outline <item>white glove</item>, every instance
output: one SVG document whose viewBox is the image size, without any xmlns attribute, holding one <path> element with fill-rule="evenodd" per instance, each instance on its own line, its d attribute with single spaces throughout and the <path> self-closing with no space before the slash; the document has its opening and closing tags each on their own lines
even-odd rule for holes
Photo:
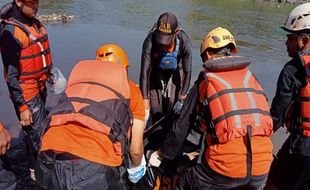
<svg viewBox="0 0 310 190">
<path fill-rule="evenodd" d="M 161 163 L 162 159 L 159 155 L 158 152 L 159 151 L 156 151 L 152 153 L 149 160 L 149 165 L 156 167 L 159 167 Z"/>
<path fill-rule="evenodd" d="M 175 114 L 180 114 L 183 104 L 181 101 L 177 101 L 174 106 L 173 109 Z"/>
<path fill-rule="evenodd" d="M 136 165 L 132 164 L 131 160 L 129 158 L 129 168 L 127 169 L 128 175 L 129 180 L 134 183 L 136 183 L 145 175 L 146 169 L 146 163 L 144 155 L 142 157 L 141 164 L 138 166 L 134 166 Z"/>
</svg>

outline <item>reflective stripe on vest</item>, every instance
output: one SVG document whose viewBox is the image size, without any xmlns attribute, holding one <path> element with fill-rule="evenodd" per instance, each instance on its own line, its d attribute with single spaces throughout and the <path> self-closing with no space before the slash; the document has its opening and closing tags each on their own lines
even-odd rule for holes
<svg viewBox="0 0 310 190">
<path fill-rule="evenodd" d="M 33 26 L 29 26 L 24 24 L 13 18 L 8 19 L 10 20 L 5 20 L 6 23 L 13 25 L 21 29 L 28 36 L 29 40 L 29 44 L 22 44 L 22 48 L 20 58 L 20 82 L 27 80 L 37 79 L 42 78 L 43 80 L 47 77 L 41 77 L 46 74 L 46 72 L 52 64 L 50 49 L 47 34 L 45 29 L 41 24 L 39 29 L 37 29 Z"/>
<path fill-rule="evenodd" d="M 300 92 L 301 110 L 301 122 L 302 120 L 301 126 L 303 130 L 303 135 L 309 137 L 310 137 L 310 55 L 305 55 L 300 57 L 306 71 L 307 83 L 305 87 L 301 88 Z"/>
<path fill-rule="evenodd" d="M 248 69 L 239 69 L 239 70 L 220 72 L 205 72 L 205 78 L 207 82 L 207 101 L 211 113 L 213 125 L 215 126 L 216 135 L 220 143 L 226 142 L 235 138 L 246 135 L 246 128 L 248 125 L 252 126 L 253 136 L 260 135 L 269 136 L 272 132 L 272 121 L 269 112 L 269 107 L 265 96 L 260 85 L 252 74 Z M 234 121 L 230 121 L 232 117 Z"/>
</svg>

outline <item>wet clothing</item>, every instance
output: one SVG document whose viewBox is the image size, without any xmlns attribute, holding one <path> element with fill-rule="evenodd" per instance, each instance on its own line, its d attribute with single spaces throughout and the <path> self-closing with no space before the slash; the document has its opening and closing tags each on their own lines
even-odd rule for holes
<svg viewBox="0 0 310 190">
<path fill-rule="evenodd" d="M 16 186 L 16 179 L 15 175 L 11 172 L 4 169 L 3 167 L 3 163 L 0 157 L 0 190 L 14 190 Z"/>
<path fill-rule="evenodd" d="M 295 57 L 284 66 L 278 78 L 276 94 L 273 100 L 270 112 L 273 118 L 275 129 L 276 130 L 285 124 L 290 127 L 288 128 L 290 135 L 277 155 L 278 159 L 275 159 L 271 171 L 272 175 L 271 176 L 275 181 L 277 186 L 284 190 L 307 189 L 310 185 L 310 172 L 309 168 L 310 152 L 310 138 L 303 135 L 303 131 L 301 128 L 301 113 L 300 92 L 302 88 L 306 86 L 307 82 L 305 69 L 299 57 Z M 285 170 L 281 169 L 285 167 Z"/>
<path fill-rule="evenodd" d="M 191 78 L 192 56 L 190 40 L 184 31 L 180 29 L 175 38 L 175 43 L 173 47 L 169 49 L 170 54 L 177 55 L 177 69 L 164 69 L 160 67 L 161 62 L 163 62 L 163 58 L 166 54 L 161 45 L 155 41 L 156 31 L 151 31 L 144 41 L 143 46 L 141 60 L 140 83 L 140 88 L 142 93 L 143 99 L 148 99 L 150 102 L 150 123 L 154 123 L 166 115 L 166 119 L 160 123 L 160 126 L 157 131 L 149 135 L 146 150 L 156 150 L 161 143 L 159 139 L 163 139 L 171 126 L 174 119 L 172 114 L 170 114 L 174 105 L 179 99 L 179 95 L 186 95 L 190 84 Z M 177 49 L 178 49 L 178 53 L 172 53 Z"/>
<path fill-rule="evenodd" d="M 208 125 L 207 129 L 203 129 L 206 133 L 207 138 L 202 140 L 206 143 L 202 158 L 202 163 L 189 169 L 180 179 L 179 189 L 227 189 L 244 186 L 246 185 L 247 189 L 262 189 L 267 179 L 267 176 L 272 159 L 272 143 L 269 137 L 270 132 L 261 134 L 256 136 L 252 136 L 252 127 L 247 125 L 245 135 L 240 137 L 236 137 L 225 143 L 217 143 L 220 141 L 212 141 L 213 137 L 218 138 L 215 131 L 210 127 L 213 125 Z M 161 157 L 170 159 L 174 157 L 179 148 L 186 137 L 191 128 L 202 127 L 207 123 L 213 122 L 211 115 L 212 110 L 205 109 L 211 107 L 210 98 L 206 100 L 202 101 L 201 96 L 209 96 L 210 91 L 206 90 L 208 87 L 205 77 L 205 72 L 201 72 L 197 80 L 185 100 L 180 116 L 173 126 L 173 129 L 169 132 L 162 145 L 159 151 Z M 271 121 L 263 124 L 268 130 L 272 130 L 272 125 Z M 255 87 L 262 89 L 254 78 Z M 246 122 L 254 123 L 254 119 L 249 118 Z M 218 96 L 223 96 L 224 92 L 220 92 Z M 233 71 L 226 71 L 232 75 Z M 266 98 L 264 103 L 267 106 Z M 234 77 L 229 80 L 232 82 Z M 239 107 L 240 110 L 245 107 Z"/>
<path fill-rule="evenodd" d="M 188 37 L 184 31 L 180 30 L 177 34 L 177 37 L 180 41 L 180 45 L 178 55 L 178 66 L 177 70 L 173 71 L 167 71 L 162 74 L 160 73 L 164 70 L 160 70 L 158 65 L 163 55 L 163 50 L 159 44 L 155 42 L 155 31 L 150 32 L 144 41 L 142 51 L 141 63 L 140 82 L 140 88 L 144 99 L 149 99 L 151 95 L 149 90 L 156 89 L 162 89 L 162 85 L 160 80 L 169 80 L 172 75 L 172 83 L 177 87 L 175 95 L 186 95 L 189 88 L 191 78 L 192 56 L 191 48 L 191 44 Z M 178 74 L 181 70 L 182 75 Z"/>
<path fill-rule="evenodd" d="M 36 18 L 29 18 L 22 13 L 14 2 L 8 11 L 5 18 L 1 14 L 1 18 L 6 19 L 1 22 L 0 40 L 1 54 L 4 66 L 4 75 L 9 91 L 10 97 L 13 103 L 17 115 L 20 120 L 20 112 L 21 112 L 29 108 L 33 115 L 33 123 L 29 126 L 23 127 L 29 160 L 30 167 L 33 168 L 36 156 L 40 145 L 43 127 L 46 117 L 45 104 L 47 94 L 45 84 L 47 78 L 49 74 L 49 69 L 52 63 L 48 40 L 45 28 Z"/>
</svg>

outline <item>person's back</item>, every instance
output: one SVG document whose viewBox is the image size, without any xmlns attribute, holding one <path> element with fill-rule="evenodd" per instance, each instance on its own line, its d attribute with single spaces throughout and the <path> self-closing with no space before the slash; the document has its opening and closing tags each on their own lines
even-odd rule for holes
<svg viewBox="0 0 310 190">
<path fill-rule="evenodd" d="M 82 187 L 79 181 L 85 181 L 84 187 L 88 187 L 94 189 L 105 186 L 109 189 L 119 189 L 124 188 L 126 182 L 121 179 L 122 174 L 120 168 L 126 156 L 127 146 L 128 141 L 127 134 L 131 124 L 131 113 L 129 109 L 129 99 L 130 95 L 129 86 L 125 69 L 120 65 L 109 62 L 105 63 L 101 61 L 91 60 L 87 60 L 79 63 L 74 67 L 69 78 L 67 88 L 58 104 L 50 113 L 51 119 L 49 127 L 42 140 L 41 152 L 39 156 L 41 163 L 36 170 L 37 181 L 40 186 L 47 189 L 60 188 L 67 188 Z M 52 178 L 48 179 L 44 179 L 42 173 L 42 166 L 48 158 L 54 158 L 56 163 L 52 166 L 56 168 L 74 167 L 74 171 L 64 171 L 68 177 L 63 177 L 64 173 L 53 173 L 53 175 L 63 178 L 61 182 L 55 182 Z M 71 181 L 71 177 L 75 175 L 74 173 L 81 173 Z M 84 174 L 89 177 L 83 177 Z"/>
<path fill-rule="evenodd" d="M 253 189 L 261 189 L 265 184 L 272 159 L 272 144 L 269 137 L 272 132 L 272 122 L 269 112 L 268 104 L 262 88 L 254 76 L 247 67 L 250 63 L 246 57 L 230 55 L 237 52 L 236 45 L 233 37 L 228 30 L 219 27 L 213 30 L 204 38 L 201 48 L 201 55 L 205 69 L 201 74 L 198 84 L 198 111 L 200 126 L 207 134 L 205 141 L 206 148 L 202 156 L 202 164 L 198 164 L 187 171 L 180 179 L 179 184 L 177 189 L 220 189 L 222 190 L 234 188 Z"/>
</svg>

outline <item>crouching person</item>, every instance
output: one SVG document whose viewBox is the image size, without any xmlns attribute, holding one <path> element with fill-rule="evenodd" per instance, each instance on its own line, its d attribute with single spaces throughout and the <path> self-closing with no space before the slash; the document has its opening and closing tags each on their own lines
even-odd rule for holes
<svg viewBox="0 0 310 190">
<path fill-rule="evenodd" d="M 50 111 L 50 124 L 42 139 L 42 145 L 38 159 L 39 161 L 35 169 L 38 186 L 45 189 L 126 189 L 126 182 L 125 177 L 126 170 L 123 166 L 127 164 L 130 159 L 127 153 L 129 150 L 128 137 L 132 124 L 132 115 L 129 104 L 130 96 L 130 89 L 125 68 L 120 64 L 99 60 L 87 60 L 79 63 L 74 67 L 70 75 L 67 88 L 56 107 Z M 141 163 L 133 162 L 136 166 Z"/>
</svg>

